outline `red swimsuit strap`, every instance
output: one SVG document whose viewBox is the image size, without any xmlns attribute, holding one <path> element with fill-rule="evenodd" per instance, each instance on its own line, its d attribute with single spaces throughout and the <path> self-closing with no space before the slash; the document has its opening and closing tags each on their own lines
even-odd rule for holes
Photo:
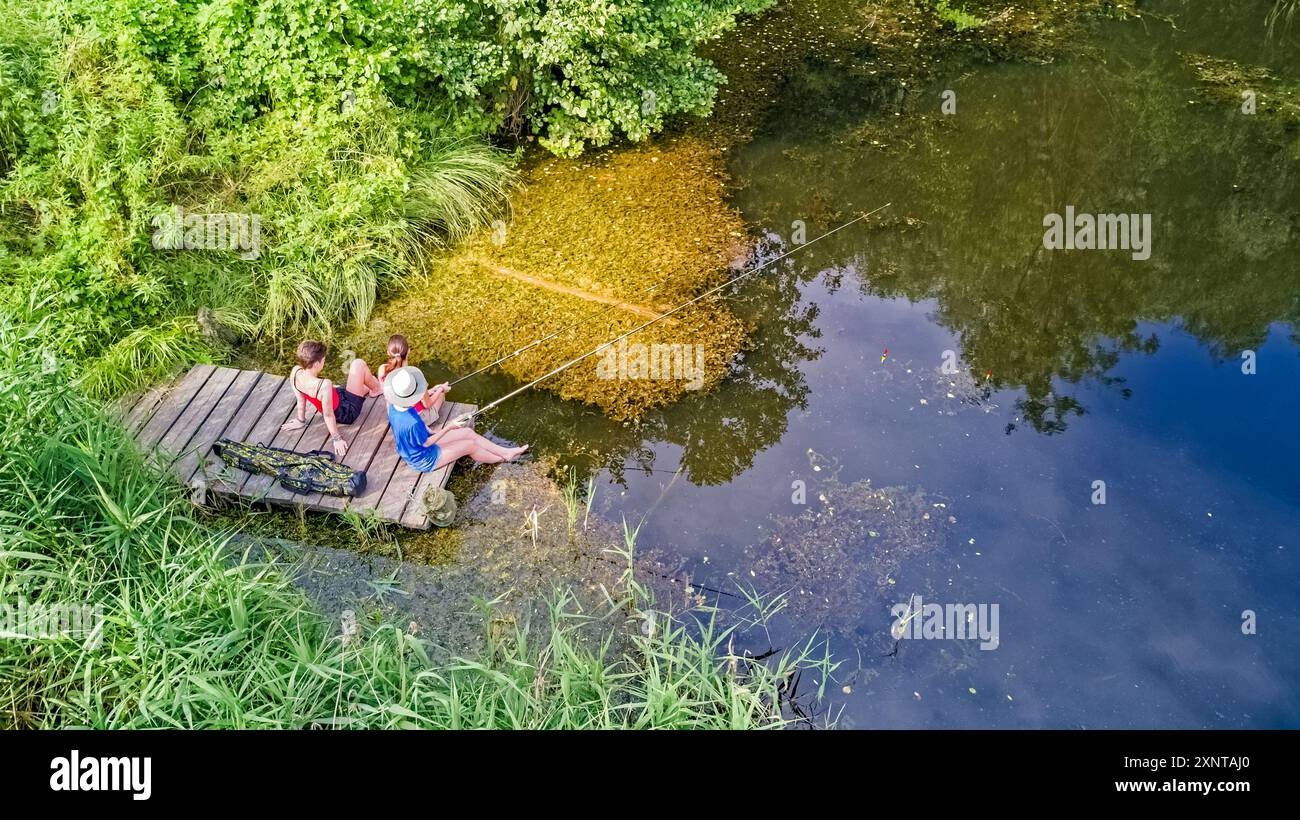
<svg viewBox="0 0 1300 820">
<path fill-rule="evenodd" d="M 296 366 L 291 372 L 290 379 L 291 387 L 302 396 L 305 400 L 316 408 L 319 412 L 323 413 L 323 407 L 319 398 L 308 394 L 297 387 L 296 380 L 296 376 L 303 368 Z M 338 393 L 334 390 L 333 397 L 333 407 L 337 409 L 338 399 Z"/>
</svg>

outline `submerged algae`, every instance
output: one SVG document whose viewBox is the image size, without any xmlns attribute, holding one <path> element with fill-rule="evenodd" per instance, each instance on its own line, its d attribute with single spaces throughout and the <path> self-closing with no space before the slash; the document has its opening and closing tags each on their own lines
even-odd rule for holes
<svg viewBox="0 0 1300 820">
<path fill-rule="evenodd" d="M 1243 113 L 1248 113 L 1289 133 L 1293 139 L 1300 130 L 1300 87 L 1284 83 L 1269 69 L 1259 66 L 1251 66 L 1203 54 L 1185 53 L 1180 55 L 1184 64 L 1193 72 L 1199 83 L 1198 90 L 1202 97 L 1213 102 L 1240 108 Z"/>
<path fill-rule="evenodd" d="M 885 604 L 908 598 L 900 579 L 917 563 L 940 560 L 948 533 L 956 519 L 944 501 L 937 500 L 918 487 L 874 487 L 869 479 L 844 485 L 836 476 L 838 469 L 832 469 L 832 476 L 808 490 L 807 510 L 796 516 L 774 516 L 769 539 L 746 550 L 751 578 L 760 590 L 787 591 L 788 613 L 803 628 L 825 628 L 845 634 L 872 620 L 871 613 Z M 880 633 L 867 637 L 884 639 L 888 624 Z"/>
<path fill-rule="evenodd" d="M 377 309 L 373 322 L 351 344 L 364 358 L 381 355 L 389 333 L 407 334 L 416 357 L 430 357 L 466 369 L 482 366 L 535 340 L 559 331 L 553 339 L 502 364 L 502 370 L 521 381 L 531 380 L 727 280 L 748 257 L 746 234 L 739 215 L 724 202 L 725 182 L 711 149 L 700 140 L 682 136 L 656 145 L 608 151 L 582 161 L 548 159 L 535 162 L 512 201 L 512 221 L 469 240 L 449 256 L 433 261 L 426 276 Z M 728 310 L 719 293 L 635 334 L 629 341 L 644 344 L 690 345 L 703 354 L 703 378 L 609 378 L 597 369 L 600 356 L 593 356 L 541 385 L 565 397 L 594 403 L 616 420 L 637 417 L 648 408 L 670 402 L 691 389 L 707 389 L 721 380 L 745 342 L 745 328 Z"/>
</svg>

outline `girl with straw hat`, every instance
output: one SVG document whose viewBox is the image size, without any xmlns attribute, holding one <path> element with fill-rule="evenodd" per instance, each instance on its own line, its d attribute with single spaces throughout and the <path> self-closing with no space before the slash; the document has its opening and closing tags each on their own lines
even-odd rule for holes
<svg viewBox="0 0 1300 820">
<path fill-rule="evenodd" d="M 436 432 L 431 432 L 415 406 L 423 400 L 429 384 L 421 370 L 412 366 L 404 366 L 387 373 L 383 383 L 383 390 L 389 404 L 388 417 L 398 454 L 412 468 L 421 472 L 433 471 L 466 456 L 480 463 L 499 463 L 516 459 L 528 449 L 527 445 L 511 448 L 501 446 L 465 427 L 463 421 L 452 421 Z"/>
</svg>

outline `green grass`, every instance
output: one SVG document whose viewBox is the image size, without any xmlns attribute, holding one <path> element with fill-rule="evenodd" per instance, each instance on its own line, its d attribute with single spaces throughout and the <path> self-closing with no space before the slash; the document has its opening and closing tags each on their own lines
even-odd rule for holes
<svg viewBox="0 0 1300 820">
<path fill-rule="evenodd" d="M 405 198 L 405 215 L 415 231 L 418 249 L 428 245 L 444 249 L 463 241 L 480 228 L 491 223 L 516 180 L 516 174 L 502 170 L 501 153 L 475 140 L 439 140 L 435 138 L 431 143 L 424 162 L 411 176 L 410 188 Z"/>
<path fill-rule="evenodd" d="M 825 683 L 833 667 L 810 643 L 759 662 L 730 653 L 739 625 L 722 629 L 714 620 L 681 621 L 654 614 L 632 572 L 630 533 L 625 578 L 600 612 L 581 612 L 568 592 L 557 590 L 545 624 L 496 632 L 489 625 L 483 656 L 436 662 L 426 641 L 391 626 L 367 628 L 346 639 L 292 582 L 292 568 L 258 561 L 232 548 L 232 531 L 212 531 L 191 517 L 183 491 L 144 462 L 122 429 L 56 373 L 41 372 L 40 333 L 0 314 L 0 518 L 0 600 L 101 605 L 106 619 L 102 646 L 88 649 L 76 641 L 0 639 L 0 725 L 15 727 L 219 727 L 772 728 L 788 725 L 782 711 L 785 688 L 795 674 L 811 670 Z M 647 635 L 627 624 L 654 622 Z"/>
<path fill-rule="evenodd" d="M 211 361 L 211 351 L 198 337 L 193 319 L 181 318 L 138 328 L 109 346 L 82 371 L 78 380 L 79 385 L 88 395 L 100 398 L 109 398 L 122 394 L 143 383 L 160 381 L 173 370 L 188 364 Z"/>
</svg>

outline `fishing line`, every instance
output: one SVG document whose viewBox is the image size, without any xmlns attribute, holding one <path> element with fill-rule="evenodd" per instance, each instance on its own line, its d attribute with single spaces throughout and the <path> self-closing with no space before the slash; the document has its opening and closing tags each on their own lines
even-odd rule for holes
<svg viewBox="0 0 1300 820">
<path fill-rule="evenodd" d="M 660 573 L 649 571 L 653 575 L 674 584 L 680 584 L 691 589 L 705 591 L 742 600 L 747 600 L 744 596 L 711 587 L 695 582 L 688 574 L 685 580 L 675 576 L 671 576 Z M 601 556 L 588 553 L 588 557 L 622 567 L 622 562 L 606 558 Z"/>
<path fill-rule="evenodd" d="M 646 472 L 658 474 L 677 475 L 681 470 L 668 470 L 646 467 L 630 464 L 622 463 L 624 464 L 598 465 L 598 469 L 606 470 L 611 472 L 618 468 L 622 468 L 627 471 Z"/>
<path fill-rule="evenodd" d="M 482 373 L 551 339 L 565 332 L 570 331 L 588 323 L 614 308 L 628 305 L 631 301 L 625 300 L 611 303 L 601 309 L 581 318 L 577 321 L 532 342 L 474 371 L 451 382 L 448 387 L 452 387 L 472 377 Z M 657 289 L 663 283 L 657 283 L 633 295 L 639 298 Z"/>
<path fill-rule="evenodd" d="M 793 254 L 890 206 L 893 203 L 887 203 L 776 257 L 751 270 L 744 272 L 648 321 L 634 328 L 580 356 L 560 365 L 547 373 L 485 405 L 467 414 L 458 417 L 457 422 L 467 422 L 476 416 L 484 414 L 509 399 L 535 386 L 545 380 L 601 352 L 609 347 L 687 307 L 721 291 L 731 285 L 760 271 Z"/>
</svg>

